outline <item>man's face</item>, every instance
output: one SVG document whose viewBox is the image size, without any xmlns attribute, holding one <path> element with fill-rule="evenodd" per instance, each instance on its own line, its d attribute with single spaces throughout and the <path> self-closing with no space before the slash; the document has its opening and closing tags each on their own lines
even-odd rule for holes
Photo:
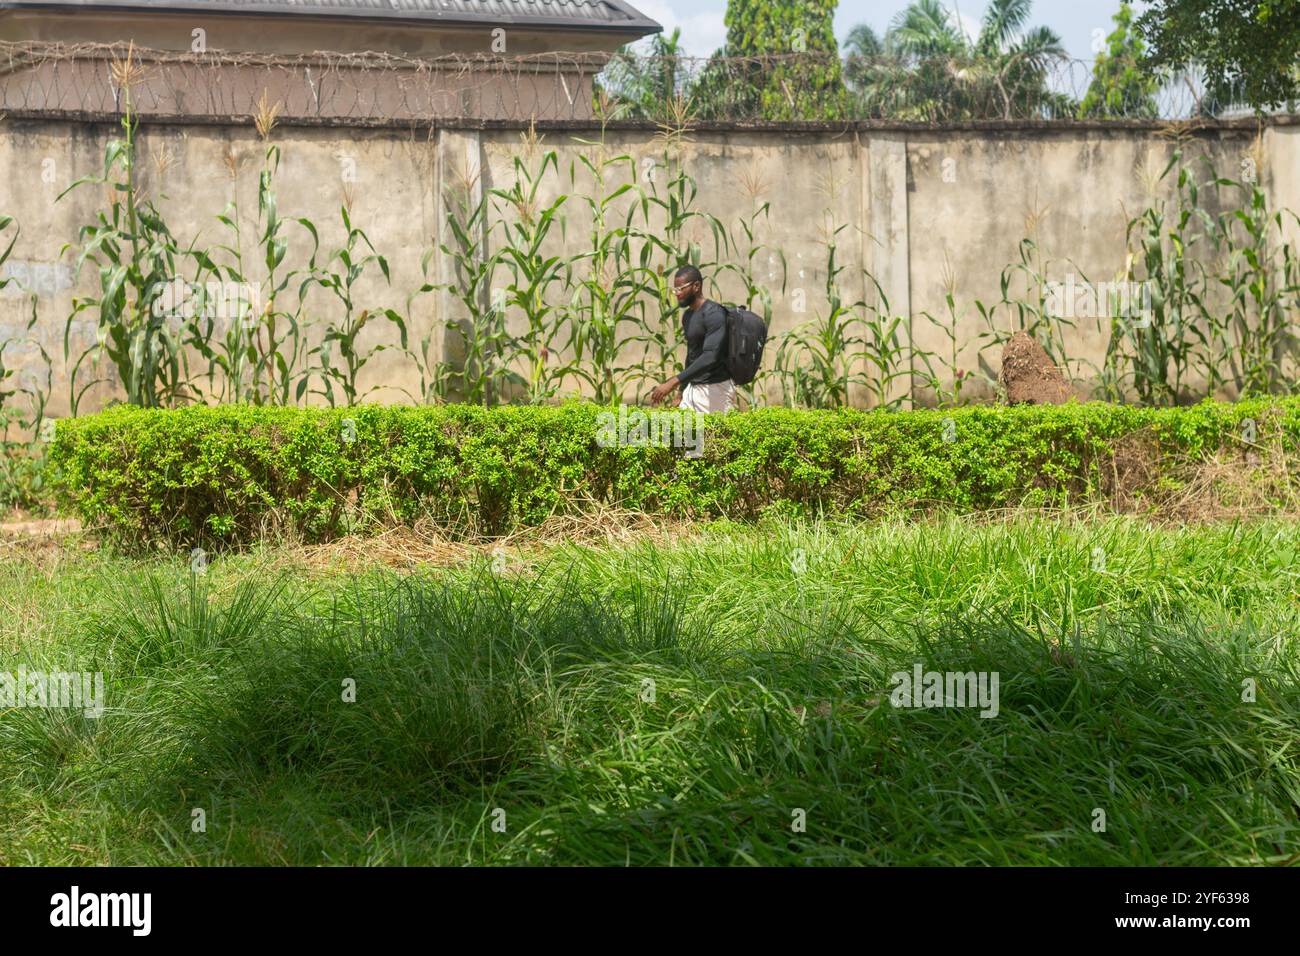
<svg viewBox="0 0 1300 956">
<path fill-rule="evenodd" d="M 700 286 L 699 280 L 689 280 L 683 277 L 675 279 L 672 288 L 678 302 L 679 306 L 686 306 L 694 297 Z"/>
</svg>

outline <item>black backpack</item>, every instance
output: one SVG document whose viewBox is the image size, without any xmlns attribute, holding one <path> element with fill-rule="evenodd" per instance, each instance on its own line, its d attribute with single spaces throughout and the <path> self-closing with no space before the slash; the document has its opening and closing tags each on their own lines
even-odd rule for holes
<svg viewBox="0 0 1300 956">
<path fill-rule="evenodd" d="M 763 351 L 767 336 L 767 326 L 757 314 L 744 308 L 724 305 L 727 334 L 725 362 L 730 377 L 736 385 L 746 385 L 754 380 L 761 365 Z"/>
</svg>

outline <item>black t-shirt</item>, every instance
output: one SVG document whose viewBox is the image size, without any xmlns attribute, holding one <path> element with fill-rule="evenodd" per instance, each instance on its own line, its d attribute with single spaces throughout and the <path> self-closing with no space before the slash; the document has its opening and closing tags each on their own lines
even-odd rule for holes
<svg viewBox="0 0 1300 956">
<path fill-rule="evenodd" d="M 730 374 L 725 363 L 726 311 L 716 302 L 707 299 L 698 310 L 686 310 L 683 315 L 683 328 L 687 344 L 686 366 L 677 377 L 681 384 L 711 384 L 730 380 Z"/>
</svg>

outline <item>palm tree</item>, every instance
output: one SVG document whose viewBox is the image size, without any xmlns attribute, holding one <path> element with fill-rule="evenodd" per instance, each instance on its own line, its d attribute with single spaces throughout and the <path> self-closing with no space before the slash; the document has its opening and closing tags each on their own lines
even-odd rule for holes
<svg viewBox="0 0 1300 956">
<path fill-rule="evenodd" d="M 950 11 L 941 4 L 940 0 L 915 0 L 908 7 L 896 14 L 886 34 L 885 43 L 886 49 L 904 59 L 922 59 L 940 56 L 959 57 L 968 53 L 968 43 Z"/>
<path fill-rule="evenodd" d="M 939 0 L 915 0 L 894 17 L 874 57 L 866 55 L 875 39 L 869 28 L 855 28 L 850 37 L 861 36 L 864 50 L 849 79 L 868 115 L 919 120 L 1044 117 L 1067 114 L 1075 108 L 1072 99 L 1049 89 L 1051 67 L 1067 58 L 1060 36 L 1045 27 L 1025 28 L 1033 0 L 990 0 L 977 37 L 967 37 L 954 14 Z"/>
<path fill-rule="evenodd" d="M 847 57 L 875 58 L 883 53 L 883 43 L 870 26 L 865 24 L 860 24 L 851 30 L 843 46 Z"/>
<path fill-rule="evenodd" d="M 605 67 L 596 84 L 596 93 L 605 92 L 612 102 L 611 112 L 628 119 L 657 119 L 663 117 L 675 98 L 689 96 L 692 84 L 689 61 L 685 58 L 681 43 L 681 29 L 676 27 L 670 36 L 654 35 L 646 51 L 638 51 L 632 44 L 622 47 Z"/>
<path fill-rule="evenodd" d="M 842 47 L 845 53 L 844 78 L 850 89 L 861 89 L 884 52 L 883 42 L 869 25 L 861 24 L 851 30 Z"/>
</svg>

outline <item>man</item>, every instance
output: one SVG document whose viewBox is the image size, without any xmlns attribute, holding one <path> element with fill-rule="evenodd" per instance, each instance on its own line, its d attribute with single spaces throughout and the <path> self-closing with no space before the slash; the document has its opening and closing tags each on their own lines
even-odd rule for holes
<svg viewBox="0 0 1300 956">
<path fill-rule="evenodd" d="M 702 276 L 697 267 L 687 265 L 677 269 L 672 288 L 679 306 L 686 310 L 683 315 L 683 327 L 687 343 L 686 364 L 682 372 L 655 388 L 650 395 L 651 404 L 659 404 L 678 388 L 682 386 L 681 408 L 703 413 L 720 413 L 729 411 L 734 403 L 735 387 L 726 366 L 726 313 L 719 304 L 704 298 L 702 290 Z"/>
</svg>

